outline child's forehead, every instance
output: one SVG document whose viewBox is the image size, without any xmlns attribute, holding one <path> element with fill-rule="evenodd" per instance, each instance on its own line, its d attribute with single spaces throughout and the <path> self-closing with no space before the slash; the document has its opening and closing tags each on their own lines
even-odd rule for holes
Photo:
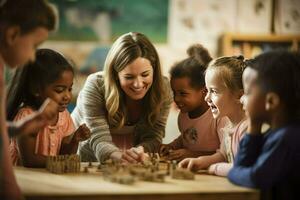
<svg viewBox="0 0 300 200">
<path fill-rule="evenodd" d="M 171 85 L 177 84 L 186 85 L 191 85 L 191 79 L 189 77 L 185 76 L 180 76 L 182 77 L 171 77 Z"/>
</svg>

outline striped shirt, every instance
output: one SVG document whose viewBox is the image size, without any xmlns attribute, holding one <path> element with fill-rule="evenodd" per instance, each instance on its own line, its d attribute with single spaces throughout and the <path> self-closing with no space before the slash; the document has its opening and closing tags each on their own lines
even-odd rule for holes
<svg viewBox="0 0 300 200">
<path fill-rule="evenodd" d="M 81 90 L 77 99 L 77 105 L 71 115 L 76 127 L 83 123 L 85 123 L 90 128 L 92 135 L 88 140 L 84 141 L 79 144 L 79 153 L 81 156 L 82 161 L 97 161 L 103 162 L 109 158 L 111 153 L 121 150 L 112 142 L 112 137 L 110 127 L 111 127 L 107 119 L 105 103 L 105 93 L 104 80 L 101 72 L 98 72 L 90 75 L 87 79 L 82 90 Z M 146 117 L 142 117 L 135 125 L 133 135 L 133 146 L 143 146 L 146 152 L 157 152 L 164 136 L 166 122 L 171 104 L 172 100 L 172 94 L 169 83 L 166 77 L 164 80 L 166 91 L 163 97 L 164 101 L 160 109 L 159 117 L 152 127 L 147 124 Z"/>
</svg>

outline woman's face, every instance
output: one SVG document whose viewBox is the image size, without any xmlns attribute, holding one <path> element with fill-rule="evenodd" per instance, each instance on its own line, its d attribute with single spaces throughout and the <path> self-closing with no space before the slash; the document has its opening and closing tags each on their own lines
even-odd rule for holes
<svg viewBox="0 0 300 200">
<path fill-rule="evenodd" d="M 144 97 L 151 86 L 153 82 L 153 68 L 150 61 L 146 58 L 138 57 L 138 58 L 133 61 L 133 62 L 129 64 L 122 70 L 118 73 L 119 82 L 122 89 L 129 98 L 133 100 L 139 100 L 143 98 Z"/>
</svg>

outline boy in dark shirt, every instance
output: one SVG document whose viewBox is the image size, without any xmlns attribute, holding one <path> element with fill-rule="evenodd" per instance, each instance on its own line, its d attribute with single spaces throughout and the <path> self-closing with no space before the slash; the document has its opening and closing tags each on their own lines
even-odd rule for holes
<svg viewBox="0 0 300 200">
<path fill-rule="evenodd" d="M 243 186 L 257 188 L 261 190 L 262 199 L 294 199 L 298 198 L 296 185 L 300 180 L 300 109 L 299 105 L 300 101 L 300 54 L 281 51 L 275 51 L 262 54 L 249 63 L 243 74 L 244 95 L 241 99 L 249 119 L 248 134 L 246 134 L 240 144 L 240 148 L 232 169 L 228 175 L 229 180 L 234 183 Z M 269 124 L 270 129 L 266 134 L 261 134 L 261 128 L 263 123 Z"/>
</svg>

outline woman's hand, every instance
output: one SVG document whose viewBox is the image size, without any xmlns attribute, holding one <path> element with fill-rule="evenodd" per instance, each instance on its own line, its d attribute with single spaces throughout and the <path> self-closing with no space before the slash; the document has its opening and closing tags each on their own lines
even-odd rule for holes
<svg viewBox="0 0 300 200">
<path fill-rule="evenodd" d="M 144 148 L 141 146 L 137 147 L 132 147 L 131 149 L 127 149 L 124 153 L 123 151 L 122 160 L 124 160 L 129 163 L 136 163 L 144 161 L 145 157 Z"/>
</svg>

